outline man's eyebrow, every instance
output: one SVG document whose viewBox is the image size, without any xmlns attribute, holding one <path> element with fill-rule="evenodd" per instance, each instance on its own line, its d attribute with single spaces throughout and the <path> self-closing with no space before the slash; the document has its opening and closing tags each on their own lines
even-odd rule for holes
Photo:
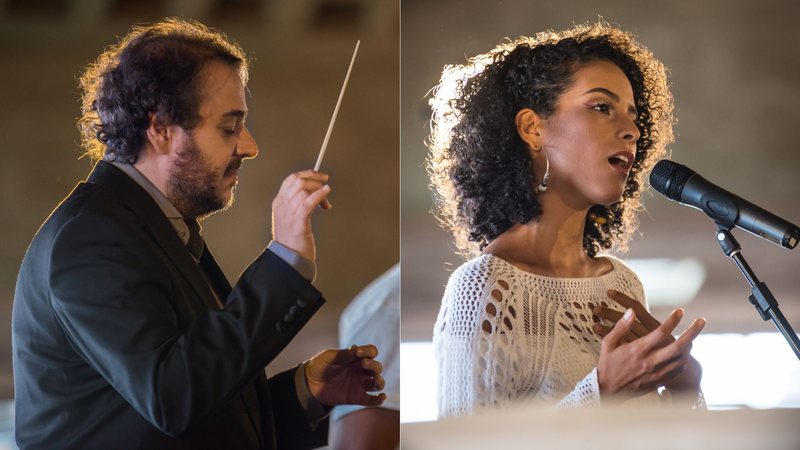
<svg viewBox="0 0 800 450">
<path fill-rule="evenodd" d="M 585 91 L 584 95 L 597 92 L 603 93 L 610 97 L 610 98 L 616 102 L 620 102 L 620 97 L 612 91 L 608 89 L 600 87 L 595 88 Z M 638 118 L 638 111 L 633 105 L 629 105 L 627 111 L 629 113 Z"/>
<path fill-rule="evenodd" d="M 227 112 L 222 115 L 224 117 L 230 117 L 243 118 L 247 115 L 247 111 L 243 110 L 232 110 L 228 112 Z"/>
</svg>

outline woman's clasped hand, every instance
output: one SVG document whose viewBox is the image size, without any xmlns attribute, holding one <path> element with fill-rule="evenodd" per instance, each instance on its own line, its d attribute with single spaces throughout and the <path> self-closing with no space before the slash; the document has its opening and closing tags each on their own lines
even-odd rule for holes
<svg viewBox="0 0 800 450">
<path fill-rule="evenodd" d="M 635 396 L 663 386 L 673 393 L 697 396 L 702 371 L 699 364 L 690 354 L 693 340 L 699 335 L 705 325 L 705 319 L 698 318 L 676 339 L 672 334 L 685 314 L 682 308 L 676 309 L 661 323 L 650 314 L 641 303 L 619 292 L 613 290 L 608 292 L 609 297 L 627 309 L 624 313 L 606 306 L 597 305 L 593 312 L 596 317 L 615 323 L 610 327 L 597 322 L 594 326 L 594 331 L 603 336 L 597 370 L 599 388 L 602 398 Z"/>
</svg>

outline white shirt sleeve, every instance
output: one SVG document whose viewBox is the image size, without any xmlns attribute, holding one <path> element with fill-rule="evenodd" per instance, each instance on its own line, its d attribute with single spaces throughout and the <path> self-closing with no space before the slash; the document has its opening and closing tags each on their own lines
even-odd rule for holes
<svg viewBox="0 0 800 450">
<path fill-rule="evenodd" d="M 374 344 L 379 350 L 377 359 L 383 366 L 383 376 L 386 384 L 383 392 L 387 397 L 381 408 L 400 410 L 399 345 L 400 301 L 399 288 L 399 263 L 370 284 L 350 303 L 341 316 L 339 324 L 339 344 L 343 349 L 354 344 L 359 345 Z M 333 423 L 345 415 L 365 408 L 358 405 L 342 405 L 335 408 L 331 416 Z"/>
</svg>

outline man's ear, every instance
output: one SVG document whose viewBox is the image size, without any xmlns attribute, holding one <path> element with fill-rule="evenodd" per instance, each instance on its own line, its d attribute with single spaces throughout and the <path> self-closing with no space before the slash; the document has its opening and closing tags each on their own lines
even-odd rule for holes
<svg viewBox="0 0 800 450">
<path fill-rule="evenodd" d="M 544 119 L 532 109 L 528 108 L 523 108 L 515 115 L 515 124 L 519 135 L 524 142 L 527 143 L 531 150 L 539 150 L 543 145 L 541 133 L 544 127 Z"/>
<path fill-rule="evenodd" d="M 165 155 L 169 153 L 171 140 L 175 138 L 172 127 L 165 125 L 156 113 L 149 113 L 150 122 L 146 131 L 147 140 L 149 144 L 157 154 Z"/>
</svg>

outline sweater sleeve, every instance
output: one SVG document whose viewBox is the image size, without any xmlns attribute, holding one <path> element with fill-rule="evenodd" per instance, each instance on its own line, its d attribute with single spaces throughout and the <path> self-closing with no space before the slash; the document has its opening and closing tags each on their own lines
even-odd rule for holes
<svg viewBox="0 0 800 450">
<path fill-rule="evenodd" d="M 479 258 L 463 266 L 453 273 L 448 283 L 434 330 L 434 350 L 438 368 L 438 412 L 440 417 L 467 415 L 482 407 L 496 408 L 505 406 L 517 400 L 519 383 L 522 379 L 521 368 L 517 366 L 520 348 L 515 339 L 522 312 L 504 298 L 509 288 L 508 282 L 498 278 L 488 267 L 486 261 Z"/>
<path fill-rule="evenodd" d="M 483 286 L 487 280 L 480 280 L 465 265 L 452 274 L 448 282 L 434 329 L 433 344 L 438 371 L 437 384 L 437 401 L 439 418 L 472 414 L 479 400 L 479 395 L 484 389 L 478 385 L 484 371 L 476 366 L 481 357 L 476 350 L 481 339 L 480 333 L 475 327 L 481 315 L 482 299 L 485 290 Z"/>
<path fill-rule="evenodd" d="M 600 398 L 599 387 L 596 367 L 588 375 L 576 384 L 572 391 L 557 403 L 556 407 L 560 408 L 583 407 L 587 407 L 600 406 Z"/>
<path fill-rule="evenodd" d="M 470 280 L 461 267 L 450 278 L 446 287 L 440 310 L 434 328 L 433 339 L 434 353 L 438 371 L 437 378 L 437 398 L 438 414 L 440 418 L 452 416 L 472 414 L 476 400 L 476 373 L 473 369 L 478 356 L 472 349 L 477 333 L 473 324 L 478 321 L 481 291 L 480 287 L 467 287 L 462 284 Z"/>
</svg>

